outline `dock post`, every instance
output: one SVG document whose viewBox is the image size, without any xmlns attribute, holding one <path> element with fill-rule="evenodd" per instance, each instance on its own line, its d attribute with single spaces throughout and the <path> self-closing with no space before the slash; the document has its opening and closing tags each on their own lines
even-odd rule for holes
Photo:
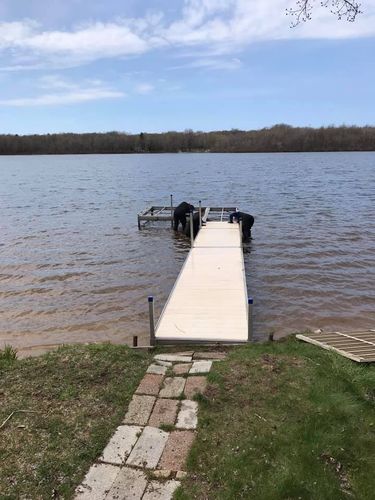
<svg viewBox="0 0 375 500">
<path fill-rule="evenodd" d="M 153 295 L 148 297 L 149 309 L 149 313 L 150 333 L 150 345 L 153 346 L 155 345 L 155 333 L 154 314 L 154 299 Z"/>
<path fill-rule="evenodd" d="M 138 229 L 141 230 L 140 216 L 139 213 L 137 217 L 138 219 Z"/>
<path fill-rule="evenodd" d="M 173 230 L 173 211 L 174 213 L 173 206 L 173 196 L 171 193 L 170 198 L 170 204 L 171 220 L 171 227 Z"/>
<path fill-rule="evenodd" d="M 193 219 L 193 212 L 191 209 L 190 214 L 190 229 L 191 247 L 195 246 L 194 245 L 194 236 Z"/>
<path fill-rule="evenodd" d="M 242 225 L 242 220 L 240 218 L 239 224 L 240 238 L 241 244 L 242 249 L 243 247 L 243 240 Z"/>
<path fill-rule="evenodd" d="M 199 200 L 199 227 L 201 230 L 202 226 L 202 211 L 201 200 Z"/>
<path fill-rule="evenodd" d="M 253 298 L 249 297 L 248 300 L 248 342 L 252 342 L 253 334 Z"/>
</svg>

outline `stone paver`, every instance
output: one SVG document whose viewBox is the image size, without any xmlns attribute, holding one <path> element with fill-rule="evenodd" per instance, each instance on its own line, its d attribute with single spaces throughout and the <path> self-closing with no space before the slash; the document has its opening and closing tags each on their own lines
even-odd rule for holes
<svg viewBox="0 0 375 500">
<path fill-rule="evenodd" d="M 176 474 L 176 479 L 180 480 L 186 478 L 187 476 L 187 472 L 183 471 L 178 471 Z"/>
<path fill-rule="evenodd" d="M 196 429 L 198 421 L 197 417 L 198 409 L 198 403 L 194 401 L 188 400 L 183 400 L 181 404 L 181 408 L 177 418 L 176 428 L 181 429 Z"/>
<path fill-rule="evenodd" d="M 160 355 L 155 355 L 154 358 L 156 360 L 174 362 L 191 362 L 192 360 L 192 356 L 185 356 L 170 354 L 158 354 Z"/>
<path fill-rule="evenodd" d="M 120 465 L 124 463 L 130 452 L 137 440 L 142 428 L 138 426 L 130 426 L 122 425 L 124 426 L 119 426 L 105 448 L 99 460 L 111 464 Z"/>
<path fill-rule="evenodd" d="M 173 355 L 184 356 L 192 356 L 194 355 L 194 351 L 184 351 L 182 352 L 174 352 Z"/>
<path fill-rule="evenodd" d="M 133 469 L 128 467 L 122 467 L 120 470 L 108 494 L 105 498 L 105 500 L 141 500 L 142 497 L 147 485 L 147 476 L 140 470 Z"/>
<path fill-rule="evenodd" d="M 166 371 L 167 371 L 167 367 L 159 365 L 160 364 L 151 364 L 148 368 L 146 372 L 147 373 L 163 375 L 165 375 Z"/>
<path fill-rule="evenodd" d="M 156 363 L 162 366 L 169 367 L 171 367 L 173 363 L 169 361 L 155 360 Z"/>
<path fill-rule="evenodd" d="M 167 377 L 164 382 L 164 385 L 162 389 L 159 394 L 159 398 L 178 398 L 183 392 L 185 384 L 185 378 L 181 377 Z"/>
<path fill-rule="evenodd" d="M 128 410 L 126 414 L 124 419 L 124 423 L 131 424 L 146 425 L 147 423 L 156 399 L 154 396 L 145 396 L 134 395 L 129 405 Z"/>
<path fill-rule="evenodd" d="M 148 486 L 142 500 L 171 500 L 175 491 L 180 484 L 180 481 L 171 480 L 164 482 L 151 481 Z"/>
<path fill-rule="evenodd" d="M 159 463 L 158 468 L 176 471 L 184 470 L 187 456 L 195 438 L 195 433 L 192 431 L 175 431 L 170 434 Z"/>
<path fill-rule="evenodd" d="M 207 385 L 207 381 L 206 377 L 202 376 L 192 376 L 187 378 L 184 390 L 185 397 L 189 399 L 193 399 L 194 395 L 198 394 L 203 394 L 206 389 Z"/>
<path fill-rule="evenodd" d="M 210 370 L 212 365 L 212 361 L 207 361 L 204 360 L 200 361 L 196 361 L 194 362 L 192 367 L 189 372 L 189 374 L 202 373 L 208 373 Z"/>
<path fill-rule="evenodd" d="M 168 438 L 169 434 L 159 429 L 152 427 L 145 427 L 141 435 L 133 449 L 126 463 L 130 465 L 151 469 L 156 468 Z"/>
<path fill-rule="evenodd" d="M 158 399 L 155 404 L 152 414 L 149 421 L 149 425 L 154 427 L 158 427 L 163 424 L 168 425 L 172 425 L 175 423 L 179 401 L 171 399 Z"/>
<path fill-rule="evenodd" d="M 184 363 L 180 364 L 175 364 L 173 367 L 173 372 L 178 375 L 184 374 L 188 373 L 188 372 L 192 365 L 191 363 Z"/>
<path fill-rule="evenodd" d="M 226 358 L 226 353 L 220 352 L 196 352 L 193 357 L 195 361 L 197 359 L 216 360 L 222 360 Z"/>
<path fill-rule="evenodd" d="M 108 491 L 109 491 L 119 471 L 117 466 L 106 464 L 94 464 L 89 470 L 80 486 L 76 490 L 75 499 L 80 500 L 104 500 Z"/>
<path fill-rule="evenodd" d="M 160 387 L 162 383 L 163 377 L 162 375 L 150 374 L 146 374 L 143 378 L 138 387 L 135 394 L 157 395 L 159 391 Z"/>
</svg>

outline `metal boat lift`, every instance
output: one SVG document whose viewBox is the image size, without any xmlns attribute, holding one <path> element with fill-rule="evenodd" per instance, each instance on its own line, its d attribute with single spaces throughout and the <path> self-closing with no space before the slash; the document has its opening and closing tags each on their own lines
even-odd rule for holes
<svg viewBox="0 0 375 500">
<path fill-rule="evenodd" d="M 141 229 L 151 222 L 165 221 L 168 222 L 169 220 L 173 228 L 173 215 L 174 211 L 173 200 L 173 195 L 170 195 L 170 204 L 165 206 L 159 205 L 153 205 L 148 207 L 137 215 L 138 229 Z M 199 209 L 201 212 L 203 221 L 208 218 L 208 214 L 211 221 L 212 220 L 222 221 L 226 220 L 230 213 L 239 210 L 235 207 L 212 207 L 202 206 L 200 201 L 199 203 Z"/>
</svg>

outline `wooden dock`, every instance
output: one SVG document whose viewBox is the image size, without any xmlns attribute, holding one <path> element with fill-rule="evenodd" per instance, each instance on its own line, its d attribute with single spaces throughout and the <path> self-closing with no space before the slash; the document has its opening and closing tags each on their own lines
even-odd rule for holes
<svg viewBox="0 0 375 500">
<path fill-rule="evenodd" d="M 219 343 L 230 344 L 247 342 L 249 329 L 248 302 L 240 228 L 238 224 L 230 224 L 226 221 L 209 221 L 200 230 L 189 253 L 163 310 L 155 330 L 155 340 L 157 344 L 196 343 Z"/>
</svg>

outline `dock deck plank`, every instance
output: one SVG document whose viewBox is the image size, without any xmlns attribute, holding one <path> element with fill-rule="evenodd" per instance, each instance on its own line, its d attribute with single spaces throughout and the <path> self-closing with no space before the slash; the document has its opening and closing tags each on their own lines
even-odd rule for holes
<svg viewBox="0 0 375 500">
<path fill-rule="evenodd" d="M 193 247 L 190 251 L 157 325 L 155 334 L 157 343 L 170 342 L 211 342 L 234 343 L 246 342 L 248 333 L 247 320 L 247 300 L 246 281 L 240 235 L 238 225 L 212 221 L 207 223 L 199 232 Z"/>
</svg>

